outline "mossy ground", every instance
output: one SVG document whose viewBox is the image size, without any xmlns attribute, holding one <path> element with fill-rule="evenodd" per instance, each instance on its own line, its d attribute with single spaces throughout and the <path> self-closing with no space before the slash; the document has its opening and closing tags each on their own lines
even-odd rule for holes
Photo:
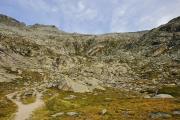
<svg viewBox="0 0 180 120">
<path fill-rule="evenodd" d="M 161 89 L 159 89 L 158 93 L 170 94 L 175 97 L 176 97 L 180 96 L 180 86 L 174 86 L 176 87 L 172 86 L 166 86 L 162 87 Z"/>
<path fill-rule="evenodd" d="M 171 114 L 174 109 L 179 109 L 180 107 L 180 102 L 177 101 L 179 100 L 173 99 L 145 99 L 141 97 L 142 96 L 137 93 L 129 92 L 125 91 L 110 89 L 105 90 L 107 91 L 96 91 L 92 93 L 82 93 L 84 94 L 77 93 L 60 91 L 55 89 L 50 89 L 45 93 L 44 98 L 46 105 L 42 108 L 34 112 L 34 116 L 30 119 L 35 120 L 145 120 L 150 119 L 148 115 L 152 112 L 166 112 L 170 114 Z M 53 115 L 60 112 L 72 112 L 70 111 L 77 112 L 80 114 L 77 116 L 69 116 L 65 114 L 61 116 L 57 117 L 52 117 L 52 114 Z M 68 100 L 64 98 L 70 95 L 74 95 L 77 97 L 76 98 Z M 106 114 L 102 115 L 101 112 L 104 109 L 108 110 Z M 175 120 L 178 118 L 174 115 L 171 119 L 171 120 Z"/>
<path fill-rule="evenodd" d="M 0 120 L 10 120 L 10 119 L 17 109 L 17 106 L 12 102 L 6 98 L 6 96 L 7 94 L 12 92 L 14 89 L 15 88 L 13 83 L 0 83 Z"/>
<path fill-rule="evenodd" d="M 26 80 L 21 79 L 23 80 L 16 79 L 18 80 L 15 80 L 11 82 L 0 82 L 0 120 L 11 120 L 11 117 L 12 119 L 14 113 L 17 111 L 17 107 L 16 104 L 15 104 L 11 101 L 7 99 L 6 95 L 12 93 L 16 91 L 18 91 L 22 89 L 24 89 L 24 81 Z M 25 98 L 24 103 L 28 103 L 33 102 L 33 99 L 26 99 Z"/>
<path fill-rule="evenodd" d="M 166 112 L 172 114 L 172 110 L 180 110 L 180 102 L 179 87 L 164 87 L 158 91 L 161 93 L 168 93 L 176 97 L 175 99 L 144 99 L 141 94 L 138 93 L 112 89 L 108 89 L 104 91 L 98 90 L 93 91 L 95 92 L 89 93 L 78 93 L 63 91 L 55 89 L 48 89 L 44 94 L 43 98 L 45 102 L 45 106 L 35 111 L 31 119 L 32 120 L 146 120 L 150 119 L 148 115 L 152 112 Z M 0 120 L 9 120 L 17 110 L 17 106 L 4 96 L 17 90 L 17 85 L 22 87 L 22 84 L 18 84 L 14 82 L 10 83 L 0 83 Z M 69 116 L 65 114 L 57 117 L 51 117 L 55 114 L 61 112 L 73 112 L 77 112 L 80 114 L 77 116 Z M 28 104 L 34 102 L 34 98 L 32 96 L 21 100 L 24 104 Z M 171 116 L 173 117 L 167 120 L 175 120 L 180 119 L 178 116 Z M 77 96 L 72 99 L 63 99 L 71 95 Z M 103 109 L 105 109 L 108 111 L 104 115 L 100 114 Z"/>
<path fill-rule="evenodd" d="M 11 101 L 7 99 L 6 95 L 17 91 L 21 91 L 21 90 L 25 89 L 24 83 L 30 80 L 26 79 L 17 79 L 11 82 L 0 82 L 0 120 L 11 120 L 11 119 L 16 111 L 17 111 L 17 106 Z M 22 103 L 27 104 L 33 103 L 35 101 L 35 97 L 33 96 L 28 96 L 28 97 L 21 99 Z"/>
<path fill-rule="evenodd" d="M 30 104 L 35 102 L 36 100 L 36 96 L 29 96 L 25 97 L 21 97 L 21 102 L 24 104 Z"/>
</svg>

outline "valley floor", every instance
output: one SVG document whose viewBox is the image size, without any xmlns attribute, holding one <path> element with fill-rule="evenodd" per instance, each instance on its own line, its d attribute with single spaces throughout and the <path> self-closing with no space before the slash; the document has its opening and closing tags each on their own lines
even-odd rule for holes
<svg viewBox="0 0 180 120">
<path fill-rule="evenodd" d="M 16 97 L 8 93 L 14 93 L 14 91 L 21 91 L 17 93 L 20 94 L 22 90 L 18 89 L 13 89 L 13 84 L 1 84 L 0 89 L 1 93 L 0 102 L 0 120 L 9 120 L 13 119 L 18 120 L 22 113 L 22 117 L 24 116 L 29 117 L 29 120 L 145 120 L 149 120 L 153 119 L 158 120 L 166 119 L 171 120 L 175 120 L 180 119 L 180 105 L 179 92 L 176 87 L 176 95 L 172 88 L 161 89 L 160 91 L 166 93 L 167 91 L 172 93 L 175 98 L 169 99 L 144 98 L 145 94 L 143 93 L 138 93 L 130 91 L 118 90 L 108 88 L 104 91 L 100 90 L 96 90 L 92 93 L 78 93 L 63 91 L 55 89 L 47 89 L 43 94 L 43 98 L 39 97 L 38 98 L 39 94 L 37 94 L 34 100 L 32 96 L 25 97 L 21 96 L 20 101 L 23 103 L 21 107 L 17 104 Z M 26 111 L 22 112 L 23 110 L 22 106 L 27 107 L 28 106 L 33 109 Z M 36 103 L 43 103 L 37 106 Z M 30 107 L 34 104 L 36 107 Z M 6 97 L 7 93 L 10 96 Z"/>
</svg>

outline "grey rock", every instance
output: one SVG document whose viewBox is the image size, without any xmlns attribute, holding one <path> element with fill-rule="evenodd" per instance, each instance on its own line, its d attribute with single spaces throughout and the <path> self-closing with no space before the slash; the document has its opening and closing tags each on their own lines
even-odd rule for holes
<svg viewBox="0 0 180 120">
<path fill-rule="evenodd" d="M 154 113 L 150 113 L 149 116 L 151 119 L 155 119 L 164 118 L 171 118 L 173 116 L 169 114 L 164 112 L 152 112 Z"/>
<path fill-rule="evenodd" d="M 107 113 L 107 109 L 103 109 L 101 112 L 102 115 L 105 115 Z"/>
<path fill-rule="evenodd" d="M 77 112 L 67 112 L 66 114 L 70 116 L 78 116 L 80 114 Z"/>
<path fill-rule="evenodd" d="M 25 81 L 24 86 L 28 86 L 30 84 L 26 82 Z"/>
<path fill-rule="evenodd" d="M 29 90 L 24 92 L 24 96 L 31 96 L 35 95 L 35 94 L 34 90 Z"/>
<path fill-rule="evenodd" d="M 110 102 L 108 101 L 112 101 L 112 99 L 110 98 L 105 98 L 105 101 Z"/>
<path fill-rule="evenodd" d="M 96 96 L 99 94 L 97 93 L 92 94 Z"/>
<path fill-rule="evenodd" d="M 176 110 L 171 113 L 174 115 L 178 115 L 179 117 L 180 113 L 180 110 Z"/>
<path fill-rule="evenodd" d="M 22 73 L 22 72 L 23 71 L 19 70 L 17 71 L 20 76 Z"/>
<path fill-rule="evenodd" d="M 74 95 L 70 95 L 66 97 L 63 99 L 68 100 L 75 99 L 77 97 Z"/>
<path fill-rule="evenodd" d="M 144 98 L 147 99 L 151 98 L 151 96 L 149 95 L 145 95 Z"/>
<path fill-rule="evenodd" d="M 174 97 L 168 94 L 159 94 L 157 95 L 156 95 L 152 98 L 174 98 Z"/>
<path fill-rule="evenodd" d="M 64 115 L 64 112 L 61 112 L 57 113 L 53 115 L 50 116 L 55 117 L 56 117 Z"/>
<path fill-rule="evenodd" d="M 17 68 L 16 67 L 12 67 L 11 70 L 13 72 L 17 72 Z"/>
</svg>

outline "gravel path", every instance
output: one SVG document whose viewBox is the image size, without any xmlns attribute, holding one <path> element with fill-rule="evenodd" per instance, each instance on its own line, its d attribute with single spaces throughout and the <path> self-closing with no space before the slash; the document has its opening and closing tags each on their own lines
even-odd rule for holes
<svg viewBox="0 0 180 120">
<path fill-rule="evenodd" d="M 16 113 L 15 112 L 15 116 L 14 120 L 26 120 L 31 117 L 31 116 L 33 112 L 34 111 L 38 108 L 44 105 L 44 102 L 41 98 L 42 94 L 38 93 L 37 93 L 36 97 L 36 101 L 34 103 L 26 105 L 21 103 L 19 100 L 20 99 L 13 99 L 13 96 L 17 94 L 17 92 L 9 94 L 7 96 L 8 99 L 15 103 L 18 107 L 18 109 Z"/>
</svg>

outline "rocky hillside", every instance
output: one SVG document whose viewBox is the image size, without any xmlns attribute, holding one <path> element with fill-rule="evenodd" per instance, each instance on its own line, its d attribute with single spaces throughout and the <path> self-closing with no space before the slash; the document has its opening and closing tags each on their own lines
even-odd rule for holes
<svg viewBox="0 0 180 120">
<path fill-rule="evenodd" d="M 146 64 L 146 66 L 142 66 L 143 71 L 140 72 L 146 73 L 144 75 L 149 79 L 153 78 L 155 81 L 159 81 L 157 83 L 161 84 L 165 83 L 167 84 L 171 83 L 178 84 L 180 83 L 180 17 L 177 17 L 166 24 L 152 30 L 142 36 L 136 43 L 137 44 L 133 46 L 132 50 L 138 52 L 141 56 L 145 56 L 145 59 L 149 60 L 148 64 Z M 151 77 L 148 76 L 150 75 Z"/>
<path fill-rule="evenodd" d="M 73 33 L 68 33 L 61 30 L 52 25 L 45 25 L 37 24 L 29 26 L 10 17 L 4 15 L 0 15 L 0 82 L 13 82 L 22 83 L 26 86 L 33 86 L 42 89 L 48 87 L 48 88 L 55 87 L 64 90 L 79 92 L 88 92 L 97 89 L 104 89 L 107 87 L 114 87 L 139 91 L 145 91 L 148 89 L 153 89 L 165 84 L 180 84 L 180 18 L 175 18 L 168 23 L 150 31 L 146 31 L 129 33 L 115 33 L 100 35 L 89 35 Z"/>
</svg>

